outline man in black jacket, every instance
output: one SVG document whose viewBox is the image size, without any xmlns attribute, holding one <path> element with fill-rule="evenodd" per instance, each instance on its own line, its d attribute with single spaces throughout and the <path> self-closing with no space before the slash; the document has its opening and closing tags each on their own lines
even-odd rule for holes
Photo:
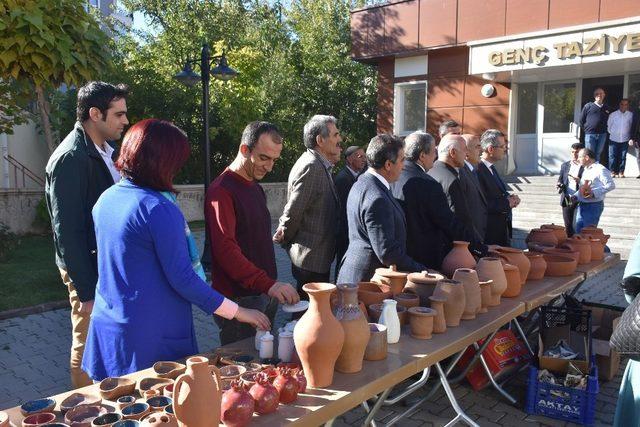
<svg viewBox="0 0 640 427">
<path fill-rule="evenodd" d="M 121 178 L 114 165 L 114 144 L 110 142 L 120 138 L 125 127 L 128 123 L 126 101 L 128 90 L 123 84 L 115 86 L 104 82 L 91 82 L 78 90 L 77 121 L 74 128 L 54 151 L 47 164 L 45 178 L 45 198 L 48 211 L 51 218 L 56 259 L 63 281 L 67 287 L 71 306 L 72 342 L 70 361 L 71 382 L 74 388 L 82 387 L 93 383 L 91 379 L 80 369 L 98 276 L 95 234 L 91 211 L 99 196 L 108 188 Z"/>
<path fill-rule="evenodd" d="M 392 185 L 392 193 L 404 209 L 407 221 L 407 254 L 417 261 L 430 268 L 440 269 L 442 261 L 451 248 L 454 240 L 472 241 L 471 251 L 481 256 L 486 252 L 486 248 L 481 242 L 475 241 L 473 231 L 462 224 L 449 209 L 447 198 L 440 184 L 426 173 L 432 168 L 435 158 L 435 140 L 430 134 L 422 132 L 415 132 L 406 137 L 404 144 L 406 156 L 402 172 L 398 181 Z"/>
<path fill-rule="evenodd" d="M 578 188 L 579 184 L 584 168 L 578 161 L 578 155 L 580 150 L 585 147 L 580 143 L 575 143 L 571 145 L 571 150 L 572 160 L 562 163 L 557 183 L 557 188 L 560 194 L 560 201 L 563 213 L 563 218 L 567 234 L 570 238 L 574 233 L 574 220 L 577 203 L 571 196 Z"/>
<path fill-rule="evenodd" d="M 604 89 L 599 87 L 594 90 L 594 101 L 584 105 L 581 113 L 580 124 L 585 137 L 585 147 L 591 149 L 596 155 L 596 159 L 598 162 L 604 149 L 607 135 L 607 125 L 608 117 L 611 111 L 610 107 L 603 102 L 606 95 Z"/>
</svg>

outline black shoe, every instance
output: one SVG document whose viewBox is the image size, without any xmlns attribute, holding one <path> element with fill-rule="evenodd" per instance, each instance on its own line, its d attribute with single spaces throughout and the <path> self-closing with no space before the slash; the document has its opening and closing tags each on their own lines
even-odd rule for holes
<svg viewBox="0 0 640 427">
<path fill-rule="evenodd" d="M 636 179 L 640 179 L 640 175 L 636 177 Z"/>
</svg>

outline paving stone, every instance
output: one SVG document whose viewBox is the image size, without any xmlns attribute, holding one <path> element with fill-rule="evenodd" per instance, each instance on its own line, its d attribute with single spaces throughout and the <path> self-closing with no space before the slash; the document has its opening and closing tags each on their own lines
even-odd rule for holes
<svg viewBox="0 0 640 427">
<path fill-rule="evenodd" d="M 504 425 L 491 421 L 491 420 L 484 417 L 480 417 L 475 420 L 481 427 L 501 427 Z"/>
<path fill-rule="evenodd" d="M 500 418 L 504 417 L 505 413 L 490 408 L 486 408 L 479 404 L 475 404 L 466 410 L 467 415 L 477 415 L 488 420 L 493 422 L 497 422 Z"/>
</svg>

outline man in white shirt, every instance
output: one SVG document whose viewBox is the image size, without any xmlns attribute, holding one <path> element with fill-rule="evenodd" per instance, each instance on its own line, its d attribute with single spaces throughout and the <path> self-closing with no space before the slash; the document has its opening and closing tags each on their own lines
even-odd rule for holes
<svg viewBox="0 0 640 427">
<path fill-rule="evenodd" d="M 578 189 L 573 193 L 572 197 L 579 202 L 576 218 L 576 225 L 575 229 L 576 233 L 580 233 L 581 229 L 587 226 L 597 226 L 604 207 L 604 201 L 606 193 L 616 188 L 609 170 L 595 160 L 595 153 L 588 148 L 584 148 L 579 151 L 578 161 L 584 168 Z"/>
<path fill-rule="evenodd" d="M 624 178 L 625 162 L 629 144 L 633 146 L 632 132 L 633 114 L 629 109 L 629 99 L 623 98 L 619 104 L 619 109 L 609 115 L 607 126 L 610 137 L 609 154 L 609 167 L 614 178 L 619 177 Z"/>
</svg>

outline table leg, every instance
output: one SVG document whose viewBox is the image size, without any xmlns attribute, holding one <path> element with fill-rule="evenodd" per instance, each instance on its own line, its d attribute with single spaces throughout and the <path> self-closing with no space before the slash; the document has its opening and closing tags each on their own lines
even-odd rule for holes
<svg viewBox="0 0 640 427">
<path fill-rule="evenodd" d="M 362 406 L 368 413 L 367 417 L 363 425 L 366 426 L 376 427 L 376 422 L 375 424 L 374 418 L 376 414 L 382 406 L 385 400 L 393 388 L 394 387 L 390 387 L 382 392 L 380 396 L 376 401 L 373 407 L 370 410 L 367 401 L 362 402 Z"/>
<path fill-rule="evenodd" d="M 445 426 L 452 426 L 459 421 L 463 421 L 472 427 L 479 427 L 479 425 L 472 420 L 463 410 L 459 405 L 451 388 L 447 380 L 447 376 L 443 371 L 441 367 L 439 362 L 435 364 L 435 366 L 437 371 L 443 388 L 454 410 L 458 415 Z"/>
<path fill-rule="evenodd" d="M 482 354 L 481 353 L 479 359 L 482 365 L 485 372 L 494 388 L 508 400 L 512 404 L 516 404 L 516 399 L 514 398 L 507 392 L 497 383 Z M 479 347 L 476 342 L 473 345 L 479 353 Z"/>
<path fill-rule="evenodd" d="M 534 357 L 535 355 L 529 343 L 526 335 L 525 335 L 523 330 L 517 318 L 514 318 L 512 321 L 515 326 L 517 332 L 520 336 L 520 337 L 523 341 L 531 356 Z"/>
</svg>

